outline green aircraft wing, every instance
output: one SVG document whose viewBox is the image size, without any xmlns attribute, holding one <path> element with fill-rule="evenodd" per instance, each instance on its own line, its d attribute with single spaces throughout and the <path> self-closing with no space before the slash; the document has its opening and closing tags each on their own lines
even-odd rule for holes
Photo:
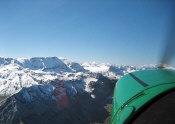
<svg viewBox="0 0 175 124">
<path fill-rule="evenodd" d="M 157 69 L 153 70 L 147 70 L 135 72 L 126 75 L 120 79 L 117 83 L 115 87 L 114 93 L 113 104 L 111 120 L 111 124 L 121 124 L 126 123 L 141 109 L 148 103 L 157 97 L 175 88 L 175 71 L 171 70 L 161 69 Z"/>
</svg>

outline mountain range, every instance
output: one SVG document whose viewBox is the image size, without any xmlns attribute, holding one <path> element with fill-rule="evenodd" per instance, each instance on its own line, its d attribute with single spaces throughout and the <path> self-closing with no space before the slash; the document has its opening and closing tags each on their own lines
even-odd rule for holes
<svg viewBox="0 0 175 124">
<path fill-rule="evenodd" d="M 105 106 L 112 103 L 113 91 L 116 83 L 118 79 L 127 74 L 135 71 L 148 69 L 152 69 L 156 68 L 156 65 L 145 65 L 141 66 L 123 65 L 115 65 L 107 63 L 103 63 L 89 62 L 81 63 L 68 61 L 67 59 L 55 57 L 44 57 L 22 58 L 15 58 L 0 57 L 0 124 L 17 124 L 21 123 L 26 124 L 58 124 L 87 124 L 96 122 L 100 123 L 104 122 L 105 118 L 110 114 L 106 111 Z"/>
</svg>

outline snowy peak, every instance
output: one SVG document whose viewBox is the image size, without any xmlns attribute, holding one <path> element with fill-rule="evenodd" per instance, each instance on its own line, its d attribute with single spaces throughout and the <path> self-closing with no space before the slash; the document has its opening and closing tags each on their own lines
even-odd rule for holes
<svg viewBox="0 0 175 124">
<path fill-rule="evenodd" d="M 61 61 L 61 60 L 56 57 L 33 57 L 35 58 L 25 59 L 21 58 L 17 59 L 17 64 L 18 64 L 24 68 L 28 68 L 34 70 L 40 70 L 38 69 L 42 70 L 47 71 L 49 70 L 50 71 L 55 71 L 57 72 L 64 71 L 68 72 L 72 70 L 71 69 L 67 67 L 67 65 Z"/>
<path fill-rule="evenodd" d="M 75 72 L 86 72 L 88 71 L 84 69 L 84 67 L 79 64 L 80 63 L 68 61 L 67 59 L 60 58 L 60 60 L 62 60 L 69 68 Z"/>
<path fill-rule="evenodd" d="M 99 72 L 103 72 L 108 71 L 111 65 L 106 63 L 102 63 L 90 62 L 91 63 L 86 62 L 81 65 L 85 68 L 85 69 L 91 71 L 89 72 L 94 72 L 98 73 Z"/>
<path fill-rule="evenodd" d="M 31 70 L 42 70 L 46 72 L 73 72 L 71 71 L 76 72 L 81 72 L 88 71 L 84 69 L 79 63 L 73 62 L 68 61 L 68 60 L 56 57 L 41 57 L 25 58 L 18 58 L 16 59 L 4 57 L 0 57 L 0 66 L 8 65 L 13 64 L 19 65 L 19 66 L 23 68 L 27 68 Z"/>
</svg>

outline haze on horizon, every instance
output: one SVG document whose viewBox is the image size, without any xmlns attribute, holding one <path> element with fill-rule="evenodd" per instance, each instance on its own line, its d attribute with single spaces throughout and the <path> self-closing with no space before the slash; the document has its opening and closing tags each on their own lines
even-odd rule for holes
<svg viewBox="0 0 175 124">
<path fill-rule="evenodd" d="M 101 0 L 90 0 L 86 1 L 78 0 L 70 1 L 72 0 L 32 0 L 28 1 L 20 0 L 12 1 L 14 0 L 9 0 L 5 1 L 0 1 L 0 52 L 0 56 L 13 57 L 13 58 L 20 57 L 35 57 L 52 56 L 63 57 L 75 61 L 84 62 L 88 61 L 105 62 L 115 64 L 128 64 L 132 65 L 153 64 L 158 63 L 162 49 L 167 36 L 169 22 L 171 21 L 172 11 L 172 4 L 173 0 L 159 0 L 155 1 L 143 0 L 136 0 L 132 1 L 128 0 L 113 0 L 109 1 Z"/>
</svg>

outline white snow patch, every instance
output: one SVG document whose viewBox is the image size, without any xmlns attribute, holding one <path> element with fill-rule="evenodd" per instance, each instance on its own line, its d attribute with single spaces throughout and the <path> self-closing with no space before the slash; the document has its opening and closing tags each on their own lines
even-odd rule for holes
<svg viewBox="0 0 175 124">
<path fill-rule="evenodd" d="M 96 82 L 98 80 L 94 78 L 87 78 L 83 80 L 85 81 L 84 82 L 86 83 L 85 87 L 85 91 L 90 92 L 92 92 L 94 89 L 89 86 L 90 82 Z"/>
<path fill-rule="evenodd" d="M 95 95 L 91 94 L 91 96 L 94 100 L 95 99 Z"/>
</svg>

